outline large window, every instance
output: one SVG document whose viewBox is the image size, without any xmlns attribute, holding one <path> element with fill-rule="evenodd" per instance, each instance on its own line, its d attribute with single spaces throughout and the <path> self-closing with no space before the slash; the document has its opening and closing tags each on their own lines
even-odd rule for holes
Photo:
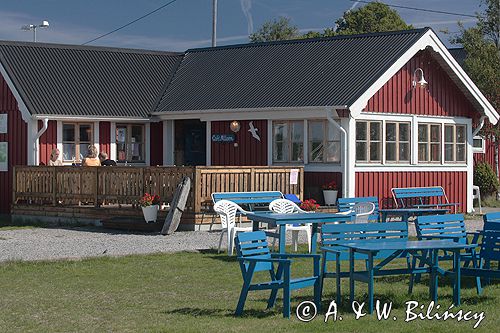
<svg viewBox="0 0 500 333">
<path fill-rule="evenodd" d="M 356 124 L 356 162 L 381 162 L 381 155 L 382 133 L 381 129 L 382 123 L 379 121 L 357 121 Z"/>
<path fill-rule="evenodd" d="M 63 123 L 63 147 L 62 156 L 64 161 L 80 162 L 86 157 L 88 150 L 88 145 L 93 144 L 93 128 L 92 124 L 78 123 Z"/>
<path fill-rule="evenodd" d="M 340 163 L 341 157 L 341 140 L 340 131 L 327 121 L 308 121 L 309 159 L 309 163 Z"/>
<path fill-rule="evenodd" d="M 386 122 L 385 125 L 386 130 L 385 134 L 386 138 L 386 161 L 392 163 L 409 163 L 410 159 L 410 123 Z"/>
<path fill-rule="evenodd" d="M 445 157 L 445 162 L 466 162 L 466 125 L 445 125 L 444 137 Z"/>
<path fill-rule="evenodd" d="M 145 162 L 145 144 L 144 125 L 118 124 L 116 126 L 116 160 L 120 162 Z"/>
<path fill-rule="evenodd" d="M 441 161 L 441 125 L 437 124 L 418 124 L 418 162 L 424 162 L 433 163 Z"/>
<path fill-rule="evenodd" d="M 304 134 L 303 121 L 275 121 L 273 124 L 273 162 L 303 162 L 303 150 Z"/>
</svg>

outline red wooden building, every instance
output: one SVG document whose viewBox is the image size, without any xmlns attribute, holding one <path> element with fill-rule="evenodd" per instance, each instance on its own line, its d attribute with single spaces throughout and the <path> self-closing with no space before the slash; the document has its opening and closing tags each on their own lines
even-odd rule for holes
<svg viewBox="0 0 500 333">
<path fill-rule="evenodd" d="M 236 45 L 192 50 L 181 53 L 0 41 L 0 114 L 6 126 L 0 125 L 0 212 L 9 212 L 13 166 L 46 164 L 54 146 L 60 149 L 64 164 L 78 163 L 85 154 L 87 144 L 93 144 L 119 162 L 136 165 L 304 165 L 306 196 L 322 200 L 319 186 L 335 179 L 343 196 L 379 196 L 382 206 L 390 204 L 390 188 L 396 187 L 443 185 L 452 202 L 462 202 L 461 211 L 471 211 L 473 152 L 473 138 L 485 121 L 495 124 L 499 116 L 430 28 L 415 30 L 304 40 Z M 2 172 L 2 148 L 8 154 Z"/>
</svg>

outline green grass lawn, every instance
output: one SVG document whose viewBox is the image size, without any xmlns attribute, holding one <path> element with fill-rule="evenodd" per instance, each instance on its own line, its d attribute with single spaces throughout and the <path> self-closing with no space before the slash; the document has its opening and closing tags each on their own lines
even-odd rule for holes
<svg viewBox="0 0 500 333">
<path fill-rule="evenodd" d="M 242 282 L 238 264 L 234 258 L 209 251 L 205 253 L 183 253 L 91 259 L 80 261 L 37 262 L 33 263 L 11 262 L 0 264 L 0 332 L 209 332 L 430 332 L 471 332 L 475 321 L 466 322 L 427 320 L 416 320 L 405 324 L 405 301 L 413 300 L 429 304 L 427 281 L 425 275 L 421 284 L 416 285 L 413 295 L 407 295 L 408 276 L 377 278 L 375 285 L 375 297 L 387 302 L 393 301 L 393 309 L 390 320 L 377 321 L 376 316 L 368 316 L 355 320 L 350 308 L 342 306 L 339 311 L 344 320 L 324 323 L 324 313 L 330 301 L 334 299 L 334 282 L 330 279 L 326 280 L 323 302 L 323 312 L 314 320 L 308 323 L 300 322 L 295 315 L 295 308 L 301 301 L 312 300 L 312 288 L 292 292 L 292 319 L 282 319 L 280 295 L 275 309 L 265 311 L 268 292 L 251 292 L 242 317 L 233 317 Z M 462 292 L 463 310 L 485 311 L 485 318 L 476 331 L 496 332 L 500 324 L 499 313 L 500 287 L 496 284 L 486 287 L 483 296 L 477 296 L 472 281 L 464 278 Z M 440 279 L 439 299 L 443 308 L 450 306 L 452 298 L 451 283 L 445 279 Z M 304 274 L 310 270 L 311 265 L 305 261 L 295 261 L 292 267 L 292 276 Z M 356 297 L 360 301 L 364 301 L 366 296 L 366 286 L 358 283 Z M 343 281 L 343 304 L 347 303 L 348 279 Z"/>
</svg>

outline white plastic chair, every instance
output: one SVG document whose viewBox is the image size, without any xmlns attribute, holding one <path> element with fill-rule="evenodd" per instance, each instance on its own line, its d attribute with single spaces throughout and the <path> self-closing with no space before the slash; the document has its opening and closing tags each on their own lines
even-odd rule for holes
<svg viewBox="0 0 500 333">
<path fill-rule="evenodd" d="M 368 219 L 370 215 L 374 212 L 375 208 L 375 207 L 374 203 L 370 202 L 359 202 L 354 205 L 352 209 L 355 213 L 356 214 L 356 218 L 355 223 L 368 223 Z"/>
<path fill-rule="evenodd" d="M 228 254 L 232 255 L 234 251 L 234 238 L 238 232 L 247 232 L 252 231 L 252 227 L 246 227 L 236 226 L 236 214 L 238 211 L 244 215 L 251 214 L 251 212 L 247 212 L 234 202 L 226 200 L 221 200 L 214 204 L 213 208 L 216 213 L 220 215 L 222 229 L 219 241 L 218 254 L 220 251 L 223 235 L 227 232 L 227 250 Z"/>
<path fill-rule="evenodd" d="M 310 213 L 303 210 L 293 202 L 289 200 L 285 199 L 276 199 L 270 203 L 269 208 L 273 212 L 282 214 L 301 213 Z M 299 231 L 305 231 L 307 235 L 309 254 L 311 251 L 311 224 L 305 223 L 306 224 L 295 226 L 297 225 L 286 225 L 286 231 L 292 231 L 292 244 L 294 248 L 294 251 L 297 251 L 298 237 Z M 275 240 L 273 240 L 273 248 L 274 244 Z"/>
<path fill-rule="evenodd" d="M 479 186 L 473 185 L 473 192 L 472 199 L 474 203 L 474 199 L 478 199 L 479 209 L 479 213 L 482 214 L 481 199 L 480 190 Z M 475 212 L 474 205 L 473 203 L 472 206 L 472 211 Z"/>
</svg>

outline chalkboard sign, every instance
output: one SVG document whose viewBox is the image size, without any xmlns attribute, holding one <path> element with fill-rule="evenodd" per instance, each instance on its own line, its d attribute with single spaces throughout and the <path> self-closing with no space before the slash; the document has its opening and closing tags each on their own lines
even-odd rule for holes
<svg viewBox="0 0 500 333">
<path fill-rule="evenodd" d="M 225 143 L 223 142 L 230 143 L 235 142 L 235 135 L 233 134 L 213 134 L 212 137 L 212 141 L 215 142 L 220 142 Z"/>
</svg>

